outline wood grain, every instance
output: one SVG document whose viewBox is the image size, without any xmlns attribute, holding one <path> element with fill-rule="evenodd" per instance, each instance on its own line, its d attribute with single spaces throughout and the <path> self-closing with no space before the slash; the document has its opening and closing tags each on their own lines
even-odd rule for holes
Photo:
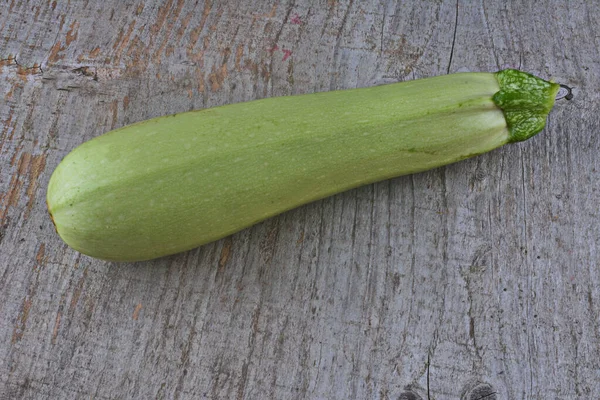
<svg viewBox="0 0 600 400">
<path fill-rule="evenodd" d="M 279 1 L 32 1 L 6 0 L 0 10 L 0 398 L 188 399 L 480 399 L 600 399 L 600 158 L 600 54 L 600 5 L 591 1 L 355 1 L 351 0 Z M 176 256 L 139 264 L 115 264 L 90 259 L 66 247 L 54 232 L 44 201 L 48 179 L 61 158 L 82 142 L 114 128 L 156 116 L 265 97 L 366 86 L 468 70 L 492 71 L 513 66 L 575 87 L 575 100 L 558 102 L 545 131 L 531 140 L 444 168 L 366 186 L 296 209 L 225 239 Z"/>
</svg>

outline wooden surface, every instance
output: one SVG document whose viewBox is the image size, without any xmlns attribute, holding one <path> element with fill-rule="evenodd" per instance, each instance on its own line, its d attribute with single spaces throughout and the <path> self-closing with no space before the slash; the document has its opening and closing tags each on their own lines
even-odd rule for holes
<svg viewBox="0 0 600 400">
<path fill-rule="evenodd" d="M 506 2 L 502 1 L 226 1 L 160 0 L 52 1 L 2 0 L 0 12 L 0 398 L 5 399 L 418 399 L 600 399 L 600 105 L 600 3 L 595 1 Z M 94 260 L 68 249 L 55 233 L 45 209 L 45 192 L 52 170 L 73 147 L 108 130 L 151 117 L 257 98 L 365 86 L 469 70 L 493 71 L 512 66 L 576 87 L 574 101 L 558 101 L 544 132 L 532 139 L 445 168 L 367 186 L 297 209 L 225 239 L 179 255 L 140 264 L 117 264 Z"/>
</svg>

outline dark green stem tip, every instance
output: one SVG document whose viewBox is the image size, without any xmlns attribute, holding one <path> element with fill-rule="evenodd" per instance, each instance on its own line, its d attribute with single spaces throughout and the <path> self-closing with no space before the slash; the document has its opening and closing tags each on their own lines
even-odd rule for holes
<svg viewBox="0 0 600 400">
<path fill-rule="evenodd" d="M 513 69 L 506 69 L 495 73 L 501 89 L 492 97 L 495 104 L 503 111 L 510 134 L 510 142 L 516 142 L 528 139 L 541 131 L 545 126 L 547 116 L 554 104 L 556 95 L 561 85 L 544 80 L 528 73 Z"/>
</svg>

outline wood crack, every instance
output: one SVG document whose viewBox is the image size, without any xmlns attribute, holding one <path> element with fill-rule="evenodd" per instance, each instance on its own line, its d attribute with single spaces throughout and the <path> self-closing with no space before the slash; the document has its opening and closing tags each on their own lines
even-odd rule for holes
<svg viewBox="0 0 600 400">
<path fill-rule="evenodd" d="M 456 40 L 458 24 L 459 6 L 459 0 L 457 0 L 456 3 L 456 7 L 455 20 L 454 29 L 450 54 L 449 60 L 446 73 L 450 74 L 453 57 Z"/>
</svg>

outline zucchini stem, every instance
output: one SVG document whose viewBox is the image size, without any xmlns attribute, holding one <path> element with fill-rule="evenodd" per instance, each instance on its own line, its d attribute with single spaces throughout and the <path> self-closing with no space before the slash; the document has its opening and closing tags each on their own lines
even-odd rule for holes
<svg viewBox="0 0 600 400">
<path fill-rule="evenodd" d="M 564 84 L 559 84 L 560 88 L 564 90 L 561 90 L 559 92 L 555 100 L 562 100 L 560 99 L 572 100 L 574 96 L 572 92 L 572 88 Z M 564 89 L 568 92 L 565 95 Z"/>
</svg>

